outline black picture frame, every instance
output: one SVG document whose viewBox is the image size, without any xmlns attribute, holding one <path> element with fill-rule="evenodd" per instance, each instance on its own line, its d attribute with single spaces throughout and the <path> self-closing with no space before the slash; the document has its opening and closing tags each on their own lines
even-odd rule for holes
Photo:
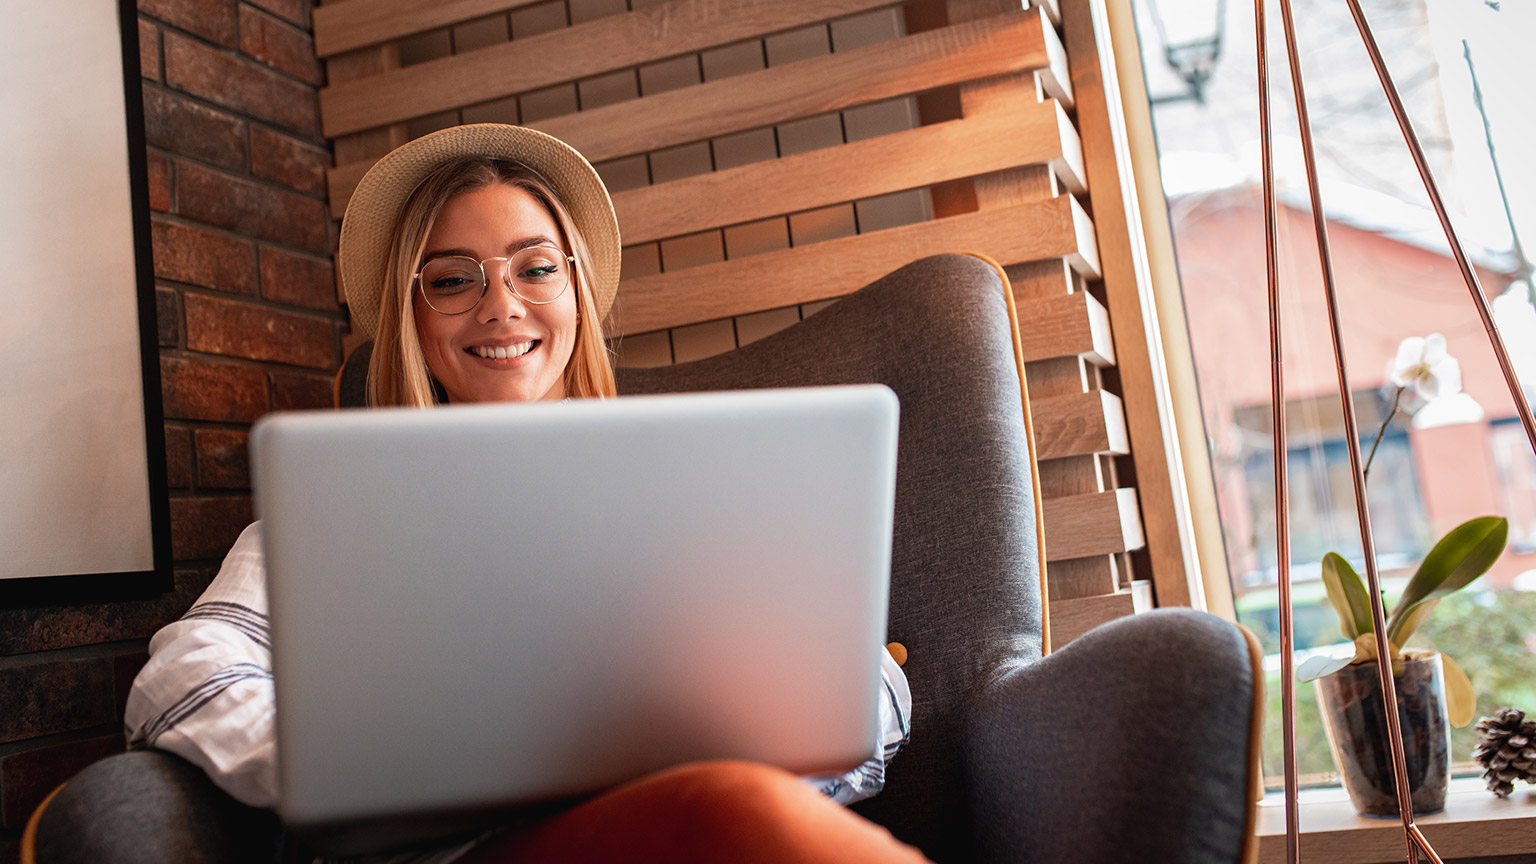
<svg viewBox="0 0 1536 864">
<path fill-rule="evenodd" d="M 121 51 L 122 84 L 126 131 L 123 154 L 129 182 L 135 281 L 137 290 L 138 341 L 143 385 L 143 412 L 151 544 L 153 567 L 147 570 L 84 574 L 23 576 L 0 579 L 0 608 L 9 609 L 147 599 L 171 590 L 174 585 L 163 411 L 159 363 L 159 347 L 155 278 L 152 254 L 146 139 L 138 33 L 137 5 L 133 0 L 117 0 L 116 9 Z M 95 14 L 91 9 L 72 9 L 71 15 Z"/>
</svg>

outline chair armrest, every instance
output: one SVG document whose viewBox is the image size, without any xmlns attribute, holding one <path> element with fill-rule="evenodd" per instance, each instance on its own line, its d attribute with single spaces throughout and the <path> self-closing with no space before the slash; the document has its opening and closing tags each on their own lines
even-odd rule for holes
<svg viewBox="0 0 1536 864">
<path fill-rule="evenodd" d="M 281 857 L 283 837 L 276 815 L 240 804 L 213 784 L 200 769 L 174 755 L 156 751 L 136 751 L 110 757 L 87 767 L 64 785 L 35 814 L 34 854 L 37 864 L 73 864 L 78 861 L 105 864 L 239 862 L 275 862 Z"/>
<path fill-rule="evenodd" d="M 965 720 L 964 749 L 975 841 L 982 861 L 1043 862 L 1179 861 L 1188 864 L 1236 864 L 1253 849 L 1256 759 L 1262 688 L 1259 656 L 1242 629 L 1211 615 L 1187 610 L 1159 610 L 1103 624 L 1043 660 L 1003 671 L 973 704 Z"/>
</svg>

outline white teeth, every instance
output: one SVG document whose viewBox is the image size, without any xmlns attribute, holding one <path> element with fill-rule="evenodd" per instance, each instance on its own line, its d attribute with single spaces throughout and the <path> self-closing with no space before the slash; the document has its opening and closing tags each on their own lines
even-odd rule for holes
<svg viewBox="0 0 1536 864">
<path fill-rule="evenodd" d="M 531 350 L 535 343 L 533 340 L 508 347 L 482 346 L 475 346 L 470 349 L 477 356 L 488 359 L 507 359 L 521 356 Z"/>
</svg>

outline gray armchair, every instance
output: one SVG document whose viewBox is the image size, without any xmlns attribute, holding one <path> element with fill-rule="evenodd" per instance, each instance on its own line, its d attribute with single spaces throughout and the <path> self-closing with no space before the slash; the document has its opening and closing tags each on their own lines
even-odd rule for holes
<svg viewBox="0 0 1536 864">
<path fill-rule="evenodd" d="M 791 328 L 725 354 L 687 365 L 621 372 L 619 390 L 630 393 L 878 382 L 892 387 L 901 402 L 889 637 L 910 650 L 905 669 L 914 697 L 912 739 L 890 764 L 886 790 L 855 808 L 938 861 L 1145 862 L 1237 862 L 1252 839 L 1256 661 L 1241 630 L 1212 616 L 1181 610 L 1140 615 L 1100 628 L 1042 660 L 1040 581 L 1030 463 L 1013 338 L 1000 278 L 992 263 L 970 255 L 925 258 L 870 285 Z"/>
<path fill-rule="evenodd" d="M 888 384 L 902 401 L 889 637 L 910 650 L 905 670 L 914 696 L 913 735 L 889 767 L 886 790 L 855 808 L 938 861 L 1169 862 L 1237 864 L 1253 853 L 1253 775 L 1258 740 L 1256 656 L 1241 629 L 1212 616 L 1185 610 L 1149 612 L 1095 629 L 1049 657 L 1041 657 L 1041 583 L 1030 460 L 1012 330 L 997 269 L 972 256 L 938 256 L 916 262 L 860 290 L 796 326 L 717 357 L 679 366 L 620 372 L 619 388 L 625 394 L 872 382 Z M 88 859 L 68 855 L 91 835 L 131 833 L 147 819 L 111 789 L 145 776 L 174 776 L 177 789 L 197 781 L 154 754 L 129 754 L 88 768 L 35 817 L 39 864 Z M 221 840 L 231 831 L 252 830 L 270 846 L 268 826 L 232 824 L 228 808 L 203 805 L 194 818 L 235 825 L 210 832 Z M 354 355 L 340 379 L 339 400 L 360 405 L 362 363 Z M 161 792 L 149 798 L 160 808 L 175 794 Z M 113 767 L 118 760 L 136 760 L 139 768 Z"/>
</svg>

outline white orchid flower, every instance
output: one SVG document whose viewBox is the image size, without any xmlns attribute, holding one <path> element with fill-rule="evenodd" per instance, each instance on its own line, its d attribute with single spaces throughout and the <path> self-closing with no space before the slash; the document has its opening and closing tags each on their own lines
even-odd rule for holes
<svg viewBox="0 0 1536 864">
<path fill-rule="evenodd" d="M 1396 387 L 1411 387 L 1414 393 L 1427 402 L 1461 392 L 1462 386 L 1459 362 L 1447 353 L 1445 337 L 1440 333 L 1433 333 L 1425 337 L 1412 336 L 1403 339 L 1388 371 L 1389 378 Z"/>
</svg>

